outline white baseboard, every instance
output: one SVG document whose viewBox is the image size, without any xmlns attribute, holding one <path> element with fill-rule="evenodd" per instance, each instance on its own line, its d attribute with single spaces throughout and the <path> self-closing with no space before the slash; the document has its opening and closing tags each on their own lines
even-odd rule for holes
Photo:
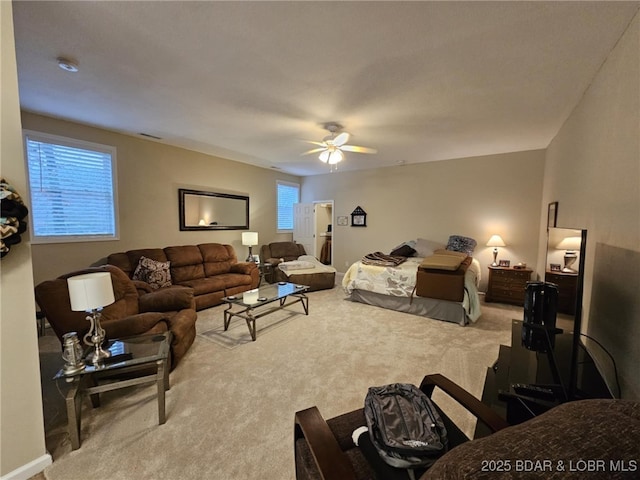
<svg viewBox="0 0 640 480">
<path fill-rule="evenodd" d="M 43 471 L 46 467 L 52 463 L 52 456 L 48 453 L 44 455 L 0 477 L 0 480 L 27 480 L 33 476 Z"/>
</svg>

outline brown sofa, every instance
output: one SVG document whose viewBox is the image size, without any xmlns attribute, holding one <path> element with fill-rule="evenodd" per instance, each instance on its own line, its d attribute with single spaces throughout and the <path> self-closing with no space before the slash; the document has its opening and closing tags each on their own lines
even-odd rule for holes
<svg viewBox="0 0 640 480">
<path fill-rule="evenodd" d="M 298 274 L 294 273 L 288 276 L 277 267 L 280 263 L 297 260 L 302 255 L 307 255 L 303 245 L 293 242 L 275 242 L 261 246 L 260 255 L 261 261 L 272 265 L 272 273 L 266 277 L 270 283 L 283 281 L 305 285 L 310 287 L 308 291 L 313 291 L 325 289 L 332 289 L 335 285 L 335 272 L 325 272 Z"/>
<path fill-rule="evenodd" d="M 108 256 L 107 260 L 109 264 L 117 266 L 132 279 L 141 257 L 145 257 L 159 262 L 170 262 L 171 286 L 162 288 L 156 291 L 165 291 L 178 286 L 186 286 L 193 289 L 195 301 L 195 309 L 200 310 L 221 304 L 223 297 L 237 294 L 252 289 L 257 288 L 260 280 L 259 269 L 255 263 L 247 262 L 238 262 L 233 246 L 215 243 L 132 250 L 126 252 L 114 253 Z M 149 286 L 138 280 L 135 284 L 141 289 L 152 290 Z"/>
<path fill-rule="evenodd" d="M 102 309 L 101 324 L 109 339 L 171 331 L 173 335 L 171 347 L 171 366 L 175 367 L 194 341 L 196 331 L 195 326 L 197 315 L 193 305 L 193 289 L 185 287 L 174 288 L 169 291 L 158 291 L 141 295 L 131 279 L 120 269 L 111 265 L 105 265 L 73 272 L 61 276 L 56 279 L 43 282 L 35 287 L 35 299 L 62 345 L 64 334 L 75 331 L 81 340 L 89 330 L 90 322 L 86 320 L 87 312 L 71 311 L 67 278 L 87 273 L 110 272 L 115 301 Z"/>
</svg>

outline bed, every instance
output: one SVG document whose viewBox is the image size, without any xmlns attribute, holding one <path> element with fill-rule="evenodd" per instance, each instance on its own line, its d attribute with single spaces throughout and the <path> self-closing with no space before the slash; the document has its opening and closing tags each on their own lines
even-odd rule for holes
<svg viewBox="0 0 640 480">
<path fill-rule="evenodd" d="M 389 309 L 455 323 L 463 326 L 477 321 L 481 313 L 478 289 L 481 272 L 480 263 L 473 258 L 464 275 L 464 291 L 463 298 L 460 302 L 417 296 L 414 291 L 419 266 L 423 263 L 424 257 L 410 257 L 398 266 L 380 266 L 364 264 L 361 260 L 351 265 L 344 276 L 342 285 L 350 300 Z"/>
</svg>

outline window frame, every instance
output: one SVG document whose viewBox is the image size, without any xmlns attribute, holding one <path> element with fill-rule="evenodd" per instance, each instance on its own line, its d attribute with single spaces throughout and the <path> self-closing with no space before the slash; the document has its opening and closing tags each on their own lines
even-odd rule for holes
<svg viewBox="0 0 640 480">
<path fill-rule="evenodd" d="M 46 133 L 23 129 L 23 142 L 25 165 L 29 202 L 32 215 L 32 220 L 28 222 L 30 234 L 30 240 L 32 244 L 48 244 L 105 241 L 115 241 L 120 239 L 117 173 L 117 150 L 115 146 L 107 145 Z M 28 146 L 28 140 L 45 143 L 109 154 L 111 158 L 111 182 L 113 203 L 114 229 L 113 234 L 86 234 L 64 235 L 36 235 L 35 231 L 32 193 L 31 189 Z"/>
<path fill-rule="evenodd" d="M 301 188 L 299 183 L 289 181 L 281 180 L 276 180 L 276 233 L 294 233 L 294 226 L 290 229 L 279 229 L 280 223 L 279 189 L 280 185 L 297 188 L 297 201 L 292 204 L 292 222 L 294 213 L 293 210 L 293 205 L 296 203 L 300 203 Z"/>
</svg>

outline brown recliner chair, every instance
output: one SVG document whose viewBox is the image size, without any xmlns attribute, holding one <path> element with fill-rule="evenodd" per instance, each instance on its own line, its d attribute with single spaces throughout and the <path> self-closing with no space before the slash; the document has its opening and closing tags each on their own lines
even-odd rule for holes
<svg viewBox="0 0 640 480">
<path fill-rule="evenodd" d="M 197 316 L 194 306 L 193 289 L 186 287 L 180 287 L 144 294 L 140 294 L 132 280 L 120 268 L 110 265 L 84 269 L 63 275 L 54 280 L 45 281 L 35 287 L 35 299 L 61 343 L 64 334 L 73 331 L 77 332 L 80 339 L 89 331 L 90 323 L 86 320 L 87 312 L 71 311 L 67 278 L 83 274 L 108 271 L 111 275 L 115 302 L 102 309 L 101 324 L 105 331 L 107 338 L 121 338 L 135 335 L 157 333 L 171 331 L 173 335 L 171 347 L 171 368 L 175 367 L 194 341 L 196 332 L 195 324 Z"/>
<path fill-rule="evenodd" d="M 335 272 L 324 272 L 301 274 L 292 273 L 289 277 L 277 267 L 280 263 L 297 260 L 302 255 L 307 255 L 303 245 L 293 242 L 275 242 L 261 246 L 260 255 L 261 262 L 272 264 L 272 272 L 266 276 L 266 280 L 271 283 L 283 281 L 305 285 L 310 287 L 308 291 L 313 291 L 333 288 L 335 284 Z"/>
</svg>

